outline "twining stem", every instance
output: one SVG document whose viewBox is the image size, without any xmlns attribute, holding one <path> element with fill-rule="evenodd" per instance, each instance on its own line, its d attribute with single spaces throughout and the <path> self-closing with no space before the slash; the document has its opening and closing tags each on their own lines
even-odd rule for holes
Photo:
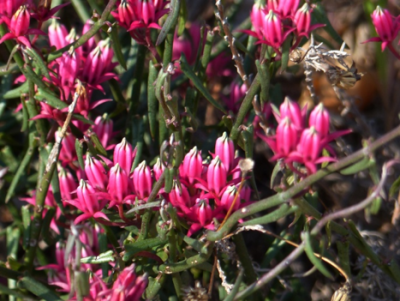
<svg viewBox="0 0 400 301">
<path fill-rule="evenodd" d="M 48 158 L 43 175 L 40 180 L 38 188 L 36 192 L 35 206 L 34 211 L 30 236 L 29 248 L 25 260 L 28 272 L 31 273 L 33 268 L 33 262 L 36 255 L 36 250 L 39 242 L 43 219 L 42 218 L 45 200 L 54 172 L 56 169 L 59 154 L 61 147 L 61 143 L 65 135 L 72 117 L 79 95 L 82 88 L 79 84 L 77 90 L 75 93 L 73 101 L 68 109 L 68 114 L 60 133 L 59 138 L 54 145 Z"/>
<path fill-rule="evenodd" d="M 271 270 L 245 289 L 241 291 L 236 295 L 234 300 L 242 300 L 246 297 L 257 291 L 267 284 L 267 283 L 276 278 L 276 276 L 282 272 L 285 269 L 296 259 L 303 253 L 305 246 L 304 242 L 294 250 L 283 260 Z"/>
<path fill-rule="evenodd" d="M 325 216 L 321 219 L 319 221 L 314 227 L 311 232 L 311 235 L 317 235 L 326 224 L 331 221 L 335 219 L 346 217 L 352 215 L 357 212 L 363 210 L 379 196 L 384 186 L 387 176 L 387 169 L 395 163 L 399 162 L 392 160 L 385 164 L 382 169 L 382 174 L 381 179 L 378 185 L 370 195 L 366 199 L 361 202 L 357 203 L 358 204 L 343 209 L 332 213 Z"/>
<path fill-rule="evenodd" d="M 256 213 L 282 204 L 287 202 L 297 194 L 301 192 L 327 175 L 340 170 L 358 161 L 364 157 L 369 155 L 379 148 L 385 145 L 392 140 L 400 135 L 400 125 L 394 129 L 375 141 L 369 145 L 335 163 L 331 164 L 325 168 L 306 178 L 286 191 L 269 197 L 247 206 L 233 213 L 222 227 L 217 231 L 209 231 L 206 238 L 210 241 L 214 241 L 219 240 L 228 233 L 231 228 L 236 224 L 238 220 L 247 217 Z"/>
</svg>

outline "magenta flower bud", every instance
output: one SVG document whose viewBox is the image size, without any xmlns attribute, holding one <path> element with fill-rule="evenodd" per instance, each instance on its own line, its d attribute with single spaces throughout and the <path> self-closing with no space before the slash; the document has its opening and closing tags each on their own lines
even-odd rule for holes
<svg viewBox="0 0 400 301">
<path fill-rule="evenodd" d="M 280 120 L 285 119 L 283 118 L 288 117 L 290 120 L 299 130 L 303 128 L 303 121 L 304 119 L 301 110 L 299 106 L 296 102 L 292 101 L 291 101 L 287 96 L 282 104 L 281 103 L 280 110 Z"/>
<path fill-rule="evenodd" d="M 394 28 L 391 14 L 389 12 L 387 9 L 382 9 L 379 5 L 371 15 L 372 21 L 378 34 L 383 40 L 387 40 L 389 41 L 393 40 L 393 28 Z"/>
<path fill-rule="evenodd" d="M 320 163 L 323 158 L 319 159 L 322 149 L 322 145 L 320 136 L 313 126 L 312 127 L 304 130 L 301 136 L 300 142 L 298 146 L 298 152 L 302 155 L 303 162 L 306 166 L 309 172 L 312 173 L 316 172 L 316 163 Z M 324 161 L 328 161 L 327 159 Z"/>
<path fill-rule="evenodd" d="M 50 26 L 48 28 L 48 34 L 50 45 L 54 46 L 57 48 L 55 49 L 60 49 L 64 47 L 69 44 L 66 39 L 68 35 L 68 33 L 66 27 L 62 24 L 61 24 L 55 20 L 57 19 L 52 19 Z"/>
<path fill-rule="evenodd" d="M 85 54 L 87 54 L 91 52 L 95 48 L 96 42 L 94 37 L 92 37 L 82 46 Z M 94 22 L 92 19 L 88 19 L 85 23 L 82 30 L 82 34 L 84 34 L 88 32 L 94 24 Z"/>
<path fill-rule="evenodd" d="M 108 179 L 107 174 L 104 167 L 100 161 L 88 154 L 86 157 L 85 164 L 85 172 L 89 182 L 93 187 L 100 190 L 105 191 L 107 185 Z"/>
<path fill-rule="evenodd" d="M 311 20 L 311 9 L 307 3 L 306 3 L 299 9 L 298 9 L 295 15 L 293 20 L 296 26 L 298 35 L 300 36 L 304 36 L 308 37 L 310 32 Z"/>
<path fill-rule="evenodd" d="M 145 275 L 141 277 L 137 277 L 135 273 L 135 264 L 125 268 L 118 276 L 112 287 L 109 291 L 110 292 L 110 296 L 108 300 L 113 301 L 130 300 L 135 301 L 139 301 L 147 285 L 148 281 L 147 276 Z"/>
<path fill-rule="evenodd" d="M 133 180 L 134 190 L 136 194 L 139 198 L 144 200 L 145 199 L 150 195 L 152 188 L 152 181 L 150 168 L 147 166 L 145 161 L 144 161 L 138 165 L 135 169 L 133 173 Z"/>
<path fill-rule="evenodd" d="M 287 157 L 291 152 L 295 150 L 298 142 L 298 131 L 294 125 L 290 120 L 289 117 L 285 117 L 279 124 L 276 131 L 276 145 L 277 153 L 282 157 Z"/>
<path fill-rule="evenodd" d="M 157 158 L 157 160 L 154 166 L 153 167 L 153 173 L 156 181 L 158 181 L 158 180 L 161 176 L 164 171 L 165 167 L 164 166 L 161 162 L 160 158 Z"/>
<path fill-rule="evenodd" d="M 180 173 L 182 177 L 186 177 L 189 181 L 192 185 L 196 178 L 200 178 L 202 174 L 203 166 L 202 162 L 201 151 L 197 151 L 197 147 L 193 147 L 188 154 L 186 154 L 180 169 Z"/>
<path fill-rule="evenodd" d="M 122 0 L 118 8 L 118 18 L 120 26 L 121 26 L 127 29 L 129 28 L 132 22 L 136 19 L 133 7 L 132 6 L 128 0 Z"/>
<path fill-rule="evenodd" d="M 79 185 L 77 189 L 77 198 L 79 203 L 80 201 L 80 210 L 86 213 L 90 213 L 92 216 L 97 212 L 101 210 L 99 206 L 99 203 L 95 195 L 95 191 L 93 187 L 88 183 L 82 179 L 81 179 Z"/>
<path fill-rule="evenodd" d="M 146 1 L 148 0 L 139 0 L 139 8 L 141 5 L 141 15 L 143 20 L 145 24 L 149 24 L 153 21 L 155 20 L 155 8 L 152 0 Z"/>
<path fill-rule="evenodd" d="M 116 165 L 111 168 L 109 172 L 109 183 L 107 189 L 108 192 L 111 197 L 112 201 L 114 201 L 117 203 L 122 203 L 125 197 L 129 194 L 128 192 L 129 186 L 128 177 L 124 169 L 123 170 L 117 162 Z"/>
<path fill-rule="evenodd" d="M 170 193 L 169 194 L 169 200 L 173 206 L 178 208 L 182 210 L 184 212 L 188 212 L 188 208 L 191 208 L 194 204 L 185 185 L 174 180 L 173 187 Z"/>
<path fill-rule="evenodd" d="M 82 76 L 88 84 L 97 85 L 100 78 L 101 78 L 104 68 L 104 63 L 101 57 L 101 51 L 100 47 L 96 47 L 95 49 L 91 51 L 85 63 Z"/>
<path fill-rule="evenodd" d="M 78 185 L 71 173 L 65 169 L 61 167 L 59 173 L 59 181 L 61 197 L 64 200 L 71 200 L 72 198 L 72 193 L 77 189 Z"/>
<path fill-rule="evenodd" d="M 102 115 L 104 116 L 99 116 L 94 120 L 95 125 L 93 127 L 93 131 L 95 132 L 103 146 L 103 147 L 107 147 L 112 136 L 113 130 L 113 122 L 110 118 L 109 119 L 107 114 Z"/>
<path fill-rule="evenodd" d="M 207 180 L 209 191 L 214 193 L 218 195 L 220 192 L 224 187 L 226 183 L 227 173 L 227 171 L 223 163 L 217 155 L 211 162 L 209 166 L 208 165 L 207 176 Z"/>
<path fill-rule="evenodd" d="M 277 10 L 279 14 L 280 14 L 282 18 L 289 18 L 293 17 L 299 5 L 300 1 L 301 0 L 279 0 L 279 2 Z"/>
<path fill-rule="evenodd" d="M 134 160 L 135 152 L 132 147 L 131 144 L 126 141 L 126 138 L 123 138 L 121 142 L 122 143 L 117 144 L 114 150 L 114 164 L 118 164 L 122 167 L 120 168 L 124 169 L 127 175 L 130 175 L 131 170 L 133 161 Z"/>
<path fill-rule="evenodd" d="M 328 135 L 329 131 L 330 121 L 330 117 L 328 112 L 324 107 L 322 103 L 321 103 L 316 107 L 314 108 L 310 115 L 309 120 L 309 126 L 315 128 L 319 134 L 321 138 L 322 139 L 326 137 Z"/>
<path fill-rule="evenodd" d="M 223 135 L 216 140 L 215 151 L 215 155 L 219 156 L 219 157 L 223 163 L 228 173 L 234 166 L 234 146 L 233 142 L 228 136 L 226 132 L 224 132 Z"/>
<path fill-rule="evenodd" d="M 264 5 L 260 4 L 261 3 L 257 3 L 253 5 L 252 10 L 250 14 L 251 22 L 253 26 L 253 27 L 257 34 L 261 35 L 263 26 L 263 21 L 265 17 L 265 9 Z"/>
<path fill-rule="evenodd" d="M 283 34 L 282 23 L 280 17 L 271 10 L 269 10 L 269 13 L 265 16 L 263 24 L 263 34 L 265 39 L 267 43 L 268 44 L 274 48 L 280 48 L 284 40 L 283 38 Z"/>
<path fill-rule="evenodd" d="M 23 36 L 26 34 L 29 28 L 30 19 L 30 15 L 28 10 L 26 6 L 24 5 L 23 5 L 16 11 L 11 20 L 9 28 L 10 32 L 14 34 L 16 37 Z"/>
<path fill-rule="evenodd" d="M 197 198 L 196 200 L 195 209 L 195 213 L 200 224 L 203 227 L 210 223 L 212 220 L 213 215 L 212 208 L 210 207 L 208 199 L 203 199 Z"/>
<path fill-rule="evenodd" d="M 75 86 L 75 82 L 78 76 L 80 64 L 78 53 L 77 54 L 72 48 L 70 51 L 64 52 L 59 62 L 59 74 L 61 78 L 61 86 L 64 92 L 64 98 L 68 100 L 71 90 L 73 90 Z"/>
<path fill-rule="evenodd" d="M 105 40 L 100 41 L 98 45 L 101 51 L 101 59 L 103 62 L 104 69 L 103 72 L 108 72 L 112 70 L 113 66 L 112 61 L 114 54 L 114 52 L 111 46 L 111 40 L 108 38 Z"/>
<path fill-rule="evenodd" d="M 223 193 L 221 197 L 221 206 L 227 211 L 229 210 L 234 200 L 237 193 L 237 187 L 232 185 L 228 187 L 227 188 Z M 239 208 L 241 201 L 241 196 L 237 197 L 233 210 L 235 211 Z"/>
</svg>

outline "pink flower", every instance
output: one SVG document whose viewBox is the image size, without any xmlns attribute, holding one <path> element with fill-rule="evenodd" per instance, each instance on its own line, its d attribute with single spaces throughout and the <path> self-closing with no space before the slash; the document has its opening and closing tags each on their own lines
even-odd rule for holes
<svg viewBox="0 0 400 301">
<path fill-rule="evenodd" d="M 108 179 L 107 174 L 103 165 L 100 161 L 88 154 L 86 157 L 85 164 L 85 172 L 89 182 L 93 187 L 102 191 L 105 191 L 107 185 Z"/>
<path fill-rule="evenodd" d="M 185 185 L 176 181 L 174 181 L 173 186 L 171 191 L 168 195 L 169 200 L 172 205 L 177 208 L 181 211 L 186 214 L 187 214 L 191 213 L 189 209 L 195 204 L 190 196 L 188 191 Z"/>
<path fill-rule="evenodd" d="M 64 99 L 68 99 L 70 92 L 75 90 L 75 86 L 76 80 L 78 76 L 80 64 L 80 59 L 77 52 L 72 49 L 70 51 L 64 52 L 62 56 L 59 60 L 59 74 L 61 81 L 61 87 L 64 93 Z"/>
<path fill-rule="evenodd" d="M 262 35 L 263 21 L 265 17 L 265 6 L 262 4 L 258 2 L 253 5 L 252 10 L 250 14 L 252 25 L 255 31 L 260 35 Z M 273 9 L 271 8 L 268 6 L 269 9 Z"/>
<path fill-rule="evenodd" d="M 201 151 L 197 151 L 197 147 L 193 147 L 188 154 L 186 154 L 182 164 L 180 168 L 180 175 L 183 177 L 187 178 L 190 184 L 193 184 L 196 179 L 201 177 L 203 169 L 202 159 L 201 155 Z"/>
<path fill-rule="evenodd" d="M 311 113 L 309 119 L 309 127 L 313 126 L 317 131 L 323 140 L 329 133 L 330 119 L 328 111 L 325 109 L 322 103 L 319 104 L 319 105 L 315 107 L 313 111 Z"/>
<path fill-rule="evenodd" d="M 218 195 L 224 187 L 226 185 L 227 171 L 223 163 L 217 155 L 211 162 L 208 168 L 207 173 L 207 182 L 209 191 Z"/>
<path fill-rule="evenodd" d="M 303 132 L 296 152 L 291 153 L 290 160 L 294 161 L 299 162 L 305 165 L 307 169 L 309 174 L 314 173 L 317 171 L 316 163 L 317 164 L 324 162 L 336 161 L 332 158 L 326 157 L 320 157 L 320 155 L 324 145 L 319 134 L 314 127 L 303 130 Z"/>
<path fill-rule="evenodd" d="M 379 36 L 380 37 L 374 37 L 364 42 L 382 42 L 382 52 L 386 47 L 386 46 L 392 42 L 396 37 L 398 33 L 400 28 L 400 24 L 397 19 L 393 23 L 393 18 L 387 9 L 382 9 L 379 5 L 371 15 L 372 21 Z"/>
<path fill-rule="evenodd" d="M 152 181 L 150 168 L 146 165 L 146 161 L 144 161 L 138 165 L 135 169 L 133 173 L 133 180 L 134 190 L 139 199 L 146 200 L 150 194 L 152 189 Z"/>
<path fill-rule="evenodd" d="M 114 164 L 118 164 L 122 167 L 120 168 L 124 169 L 127 175 L 130 175 L 133 161 L 136 153 L 136 148 L 134 151 L 133 149 L 131 145 L 131 144 L 126 141 L 126 138 L 123 138 L 121 142 L 122 143 L 117 144 L 114 150 Z"/>
<path fill-rule="evenodd" d="M 229 210 L 236 196 L 237 192 L 237 187 L 232 185 L 230 187 L 229 185 L 222 194 L 220 202 L 220 206 L 221 206 L 227 211 Z M 238 197 L 237 197 L 233 210 L 235 211 L 239 208 L 241 201 L 241 195 Z"/>
<path fill-rule="evenodd" d="M 93 129 L 94 133 L 95 132 L 104 148 L 107 147 L 111 138 L 113 134 L 113 123 L 112 119 L 109 118 L 107 114 L 102 115 L 104 116 L 99 116 L 95 119 Z"/>
<path fill-rule="evenodd" d="M 11 19 L 11 18 L 17 10 L 19 8 L 24 4 L 25 0 L 0 0 L 0 16 L 1 18 L 5 17 L 6 18 Z"/>
<path fill-rule="evenodd" d="M 109 207 L 113 207 L 116 204 L 121 204 L 129 193 L 129 186 L 128 177 L 124 169 L 123 170 L 117 162 L 116 165 L 111 168 L 109 172 L 109 181 L 107 189 L 108 194 L 109 194 L 111 199 L 111 203 Z"/>
<path fill-rule="evenodd" d="M 219 156 L 219 157 L 223 163 L 228 172 L 232 170 L 234 166 L 235 161 L 234 152 L 234 146 L 233 142 L 228 136 L 226 132 L 224 132 L 223 135 L 216 140 L 215 151 L 215 155 Z"/>
<path fill-rule="evenodd" d="M 298 143 L 298 131 L 295 125 L 290 121 L 289 117 L 285 117 L 279 124 L 276 131 L 275 141 L 270 141 L 269 145 L 270 145 L 271 149 L 275 152 L 275 156 L 271 157 L 271 161 L 283 158 L 287 158 L 291 152 L 295 151 Z"/>
<path fill-rule="evenodd" d="M 64 200 L 71 200 L 73 192 L 75 192 L 78 186 L 78 185 L 71 173 L 67 170 L 63 168 L 60 168 L 59 174 L 59 178 L 60 188 L 61 198 Z"/>
<path fill-rule="evenodd" d="M 306 113 L 306 110 L 302 111 L 299 106 L 297 102 L 291 101 L 287 96 L 282 104 L 281 103 L 280 110 L 280 116 L 275 115 L 276 118 L 278 122 L 286 117 L 288 117 L 291 122 L 300 130 L 304 128 L 304 117 Z"/>
<path fill-rule="evenodd" d="M 66 27 L 62 24 L 61 24 L 55 19 L 54 18 L 51 22 L 50 26 L 48 28 L 48 35 L 50 43 L 51 46 L 55 46 L 57 48 L 55 49 L 60 49 L 68 45 L 69 44 L 66 38 L 68 34 Z"/>
<path fill-rule="evenodd" d="M 269 13 L 264 17 L 263 28 L 262 32 L 266 43 L 276 49 L 280 48 L 284 40 L 283 27 L 280 17 L 271 10 L 269 10 Z"/>
<path fill-rule="evenodd" d="M 118 276 L 112 287 L 108 292 L 109 299 L 106 300 L 115 301 L 129 300 L 132 301 L 139 301 L 148 283 L 148 280 L 146 275 L 139 277 L 136 276 L 135 271 L 135 264 L 125 268 Z"/>
<path fill-rule="evenodd" d="M 92 217 L 97 218 L 102 218 L 106 220 L 109 220 L 105 214 L 101 210 L 105 205 L 105 200 L 99 200 L 99 197 L 93 187 L 87 182 L 81 179 L 80 184 L 77 189 L 77 199 L 68 201 L 69 203 L 77 208 L 83 212 L 83 214 L 79 216 L 75 219 L 74 223 L 77 224 L 87 219 Z"/>
<path fill-rule="evenodd" d="M 156 181 L 158 181 L 158 180 L 161 176 L 164 171 L 165 167 L 164 166 L 161 162 L 160 158 L 157 158 L 157 160 L 154 166 L 153 167 L 153 173 Z"/>
<path fill-rule="evenodd" d="M 209 200 L 207 199 L 202 199 L 198 198 L 197 200 L 196 198 L 195 210 L 195 214 L 200 225 L 204 227 L 205 226 L 209 224 L 212 220 L 213 214 L 212 209 L 209 204 Z"/>
<path fill-rule="evenodd" d="M 289 18 L 293 17 L 299 5 L 300 1 L 301 0 L 279 0 L 277 11 L 281 16 L 283 18 Z"/>
</svg>

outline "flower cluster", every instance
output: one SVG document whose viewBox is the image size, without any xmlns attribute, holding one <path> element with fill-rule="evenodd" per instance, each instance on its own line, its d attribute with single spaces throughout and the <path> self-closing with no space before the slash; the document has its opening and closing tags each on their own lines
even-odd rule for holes
<svg viewBox="0 0 400 301">
<path fill-rule="evenodd" d="M 268 137 L 261 135 L 260 136 L 269 146 L 273 151 L 275 155 L 271 158 L 271 161 L 282 160 L 295 172 L 301 175 L 305 175 L 299 168 L 293 165 L 293 163 L 301 164 L 305 166 L 308 174 L 317 172 L 317 164 L 334 161 L 335 153 L 328 143 L 343 135 L 351 132 L 348 130 L 329 133 L 330 121 L 329 114 L 322 103 L 315 107 L 308 119 L 308 127 L 305 126 L 305 119 L 307 112 L 307 108 L 300 109 L 297 103 L 286 98 L 280 107 L 279 112 L 276 108 L 274 114 L 278 124 L 275 135 Z M 322 156 L 322 152 L 325 148 L 333 157 Z"/>
<path fill-rule="evenodd" d="M 277 53 L 280 53 L 279 50 L 290 33 L 294 33 L 295 37 L 295 42 L 291 49 L 296 48 L 302 37 L 309 37 L 312 30 L 325 25 L 319 24 L 311 25 L 311 15 L 312 9 L 307 2 L 300 9 L 299 6 L 300 0 L 268 0 L 267 5 L 259 4 L 255 4 L 252 9 L 250 16 L 253 25 L 254 31 L 244 31 L 260 40 L 258 42 L 266 44 L 274 48 Z"/>
<path fill-rule="evenodd" d="M 72 249 L 67 250 L 67 247 L 58 242 L 55 251 L 56 263 L 43 266 L 37 270 L 50 270 L 48 280 L 50 284 L 58 287 L 61 292 L 71 293 L 74 289 L 74 279 L 80 273 L 86 273 L 90 272 L 88 292 L 83 300 L 91 301 L 128 300 L 140 300 L 148 282 L 146 275 L 138 277 L 135 273 L 135 265 L 131 265 L 123 269 L 119 274 L 112 286 L 108 288 L 107 284 L 101 279 L 101 270 L 98 265 L 84 263 L 80 264 L 76 263 L 77 244 L 75 243 Z M 98 235 L 103 232 L 98 227 L 94 227 L 89 224 L 85 224 L 78 229 L 74 229 L 79 232 L 76 238 L 80 246 L 80 258 L 99 255 L 99 248 Z"/>
<path fill-rule="evenodd" d="M 158 24 L 158 20 L 165 14 L 167 13 L 165 6 L 167 2 L 163 0 L 121 0 L 116 11 L 111 13 L 118 22 L 119 22 L 120 26 L 128 30 L 133 39 L 135 39 L 138 43 L 143 44 L 148 46 L 152 45 L 150 38 L 150 28 L 158 29 L 162 28 Z"/>
</svg>

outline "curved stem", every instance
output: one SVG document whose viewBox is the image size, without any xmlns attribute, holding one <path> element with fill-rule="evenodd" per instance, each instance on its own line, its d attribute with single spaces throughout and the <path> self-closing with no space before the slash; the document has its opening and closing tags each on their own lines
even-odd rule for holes
<svg viewBox="0 0 400 301">
<path fill-rule="evenodd" d="M 399 162 L 394 161 L 390 161 L 383 166 L 381 179 L 378 185 L 375 189 L 366 199 L 359 203 L 350 207 L 340 210 L 325 216 L 315 225 L 311 232 L 311 235 L 317 235 L 321 229 L 329 222 L 335 219 L 346 217 L 352 215 L 357 212 L 367 207 L 372 201 L 378 197 L 382 190 L 384 186 L 387 176 L 387 169 L 393 164 Z"/>
</svg>

